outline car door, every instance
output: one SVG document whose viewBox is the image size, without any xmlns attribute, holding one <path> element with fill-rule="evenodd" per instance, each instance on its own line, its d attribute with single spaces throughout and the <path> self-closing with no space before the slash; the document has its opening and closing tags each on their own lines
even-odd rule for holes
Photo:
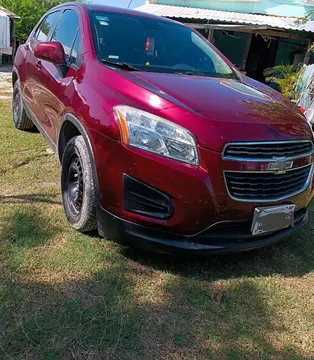
<svg viewBox="0 0 314 360">
<path fill-rule="evenodd" d="M 51 32 L 54 28 L 62 12 L 60 11 L 54 11 L 44 17 L 37 27 L 32 32 L 25 45 L 22 45 L 26 52 L 26 60 L 25 62 L 26 68 L 24 80 L 24 84 L 22 84 L 23 96 L 25 103 L 36 119 L 40 119 L 40 109 L 38 103 L 36 102 L 35 89 L 35 77 L 38 71 L 38 60 L 34 54 L 35 49 L 39 42 L 47 41 Z"/>
<path fill-rule="evenodd" d="M 66 9 L 63 12 L 55 28 L 51 33 L 48 40 L 51 41 L 57 41 L 61 43 L 65 52 L 65 64 L 63 67 L 57 66 L 48 61 L 36 59 L 36 69 L 34 77 L 34 95 L 35 101 L 39 108 L 38 114 L 40 123 L 51 140 L 55 143 L 57 142 L 57 137 L 60 120 L 64 111 L 65 107 L 69 106 L 70 94 L 74 92 L 73 78 L 79 65 L 81 44 L 79 25 L 79 14 L 73 9 Z"/>
</svg>

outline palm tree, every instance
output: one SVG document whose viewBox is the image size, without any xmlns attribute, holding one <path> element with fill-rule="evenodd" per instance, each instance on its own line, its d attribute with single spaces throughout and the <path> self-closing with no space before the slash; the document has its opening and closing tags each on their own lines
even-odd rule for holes
<svg viewBox="0 0 314 360">
<path fill-rule="evenodd" d="M 294 65 L 285 65 L 281 64 L 283 65 L 278 65 L 274 67 L 265 69 L 263 72 L 267 82 L 273 82 L 278 85 L 283 96 L 285 96 L 291 99 L 295 98 L 298 94 L 296 90 L 296 84 L 299 78 L 303 71 L 303 69 L 296 71 Z"/>
</svg>

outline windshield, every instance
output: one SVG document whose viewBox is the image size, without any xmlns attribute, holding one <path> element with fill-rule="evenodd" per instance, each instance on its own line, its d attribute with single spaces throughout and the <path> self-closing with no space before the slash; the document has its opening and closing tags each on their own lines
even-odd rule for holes
<svg viewBox="0 0 314 360">
<path fill-rule="evenodd" d="M 221 57 L 199 36 L 190 29 L 182 25 L 161 20 L 131 15 L 108 12 L 91 11 L 90 16 L 94 43 L 99 60 L 120 63 L 128 64 L 138 70 L 165 73 L 181 73 L 194 75 L 229 78 L 235 78 L 235 73 Z"/>
</svg>

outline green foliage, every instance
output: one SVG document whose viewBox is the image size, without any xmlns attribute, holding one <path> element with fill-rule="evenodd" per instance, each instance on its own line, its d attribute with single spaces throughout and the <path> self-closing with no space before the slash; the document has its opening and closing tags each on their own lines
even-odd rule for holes
<svg viewBox="0 0 314 360">
<path fill-rule="evenodd" d="M 1 6 L 11 11 L 20 17 L 20 19 L 16 21 L 16 40 L 22 40 L 27 38 L 43 14 L 51 8 L 59 4 L 68 1 L 66 0 L 0 0 L 0 6 Z"/>
<path fill-rule="evenodd" d="M 284 64 L 273 67 L 265 69 L 264 72 L 264 76 L 266 76 L 266 82 L 273 82 L 277 84 L 280 88 L 282 95 L 283 95 L 291 99 L 295 98 L 297 96 L 296 89 L 296 84 L 299 78 L 303 71 L 303 69 L 299 70 L 300 71 L 295 71 L 293 65 L 282 65 Z"/>
</svg>

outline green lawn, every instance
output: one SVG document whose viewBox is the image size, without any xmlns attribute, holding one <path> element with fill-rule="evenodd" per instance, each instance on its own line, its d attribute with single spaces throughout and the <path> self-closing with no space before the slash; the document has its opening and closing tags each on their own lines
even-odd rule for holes
<svg viewBox="0 0 314 360">
<path fill-rule="evenodd" d="M 84 236 L 72 230 L 65 219 L 61 203 L 59 180 L 60 169 L 55 156 L 46 153 L 47 145 L 40 134 L 16 131 L 11 124 L 10 104 L 4 100 L 0 104 L 1 121 L 0 140 L 0 360 L 23 359 L 174 359 L 251 359 L 314 359 L 314 222 L 311 223 L 296 236 L 269 248 L 230 257 L 214 257 L 203 260 L 172 259 L 158 255 L 140 255 L 94 236 Z"/>
</svg>

